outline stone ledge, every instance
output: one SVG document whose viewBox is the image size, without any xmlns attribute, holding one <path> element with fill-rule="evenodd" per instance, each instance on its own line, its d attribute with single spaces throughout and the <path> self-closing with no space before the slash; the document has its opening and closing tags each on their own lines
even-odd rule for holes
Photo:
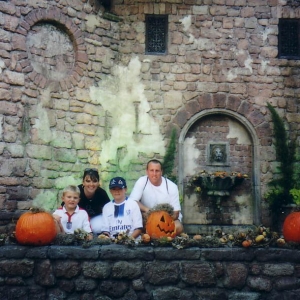
<svg viewBox="0 0 300 300">
<path fill-rule="evenodd" d="M 256 300 L 261 299 L 278 299 L 284 295 L 285 299 L 293 299 L 295 295 L 299 293 L 300 282 L 299 278 L 300 260 L 300 255 L 297 250 L 270 248 L 251 249 L 237 248 L 203 248 L 193 247 L 179 250 L 169 247 L 161 247 L 143 246 L 131 247 L 113 244 L 85 248 L 78 246 L 61 246 L 53 245 L 41 247 L 35 247 L 16 245 L 6 245 L 0 247 L 0 288 L 1 300 L 22 299 L 118 299 L 142 300 L 185 299 L 193 300 L 204 299 L 208 300 L 217 299 L 231 300 L 238 299 Z"/>
</svg>

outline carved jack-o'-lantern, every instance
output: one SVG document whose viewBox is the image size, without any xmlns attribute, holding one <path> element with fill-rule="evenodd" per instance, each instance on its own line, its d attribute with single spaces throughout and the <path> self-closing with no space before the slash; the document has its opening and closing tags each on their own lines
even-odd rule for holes
<svg viewBox="0 0 300 300">
<path fill-rule="evenodd" d="M 156 239 L 163 237 L 175 237 L 176 235 L 175 225 L 174 221 L 170 215 L 165 211 L 153 211 L 149 216 L 146 225 L 146 231 L 150 236 L 151 238 Z"/>
</svg>

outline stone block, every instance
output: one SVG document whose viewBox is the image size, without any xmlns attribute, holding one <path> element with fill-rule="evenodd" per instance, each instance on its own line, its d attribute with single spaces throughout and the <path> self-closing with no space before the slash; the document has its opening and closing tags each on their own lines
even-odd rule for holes
<svg viewBox="0 0 300 300">
<path fill-rule="evenodd" d="M 254 277 L 250 276 L 247 280 L 247 285 L 248 285 L 250 289 L 257 291 L 263 291 L 268 292 L 272 290 L 272 282 L 270 279 L 259 276 L 258 277 Z"/>
<path fill-rule="evenodd" d="M 94 151 L 101 150 L 101 143 L 103 140 L 103 138 L 95 136 L 91 137 L 92 136 L 87 136 L 85 139 L 85 149 Z"/>
<path fill-rule="evenodd" d="M 64 131 L 60 131 L 56 130 L 58 131 L 53 132 L 53 136 L 50 144 L 55 147 L 68 148 L 68 149 L 72 148 L 72 137 L 70 133 Z"/>
<path fill-rule="evenodd" d="M 12 49 L 15 50 L 27 51 L 26 42 L 26 37 L 23 35 L 17 34 L 19 35 L 13 35 L 11 43 Z"/>
<path fill-rule="evenodd" d="M 17 200 L 27 200 L 27 199 L 29 195 L 29 187 L 17 186 L 7 187 L 7 194 L 8 198 L 6 199 Z"/>
<path fill-rule="evenodd" d="M 180 288 L 173 286 L 167 286 L 169 287 L 158 288 L 153 291 L 153 300 L 170 299 L 193 299 L 194 294 L 193 293 L 192 291 L 186 289 Z M 200 295 L 200 297 L 196 299 L 209 299 L 207 298 L 202 298 Z M 222 298 L 214 298 L 217 299 L 225 299 L 221 297 Z"/>
<path fill-rule="evenodd" d="M 109 263 L 105 262 L 84 262 L 82 265 L 82 271 L 84 276 L 90 278 L 95 278 L 104 279 L 108 278 L 111 273 L 111 267 Z M 61 271 L 64 271 L 64 269 L 60 267 Z"/>
<path fill-rule="evenodd" d="M 11 98 L 11 91 L 7 89 L 0 88 L 0 100 L 6 100 L 10 100 Z M 1 109 L 2 107 L 2 103 L 4 103 L 1 101 Z"/>
<path fill-rule="evenodd" d="M 0 41 L 3 42 L 10 43 L 12 35 L 12 34 L 8 32 L 3 29 L 0 29 Z"/>
<path fill-rule="evenodd" d="M 230 252 L 229 252 L 224 249 L 212 249 L 208 250 L 203 248 L 202 253 L 203 257 L 209 261 L 212 260 L 214 261 L 218 260 L 229 261 L 241 260 L 248 261 L 252 261 L 254 257 L 254 251 L 250 250 L 251 251 L 248 251 L 244 249 L 236 249 L 232 248 Z"/>
<path fill-rule="evenodd" d="M 14 72 L 6 70 L 6 71 L 3 72 L 3 77 L 5 82 L 12 85 L 18 85 L 23 86 L 25 83 L 25 79 L 24 74 L 18 73 L 19 72 Z"/>
<path fill-rule="evenodd" d="M 66 162 L 75 163 L 77 159 L 76 150 L 72 149 L 64 148 L 59 148 L 57 149 L 53 149 L 53 158 L 57 161 L 62 162 Z"/>
<path fill-rule="evenodd" d="M 52 158 L 52 152 L 51 147 L 43 145 L 37 145 L 29 144 L 27 145 L 26 146 L 26 151 L 27 155 L 31 158 L 35 158 L 44 160 L 48 160 Z"/>
<path fill-rule="evenodd" d="M 224 286 L 228 288 L 233 288 L 242 289 L 245 285 L 248 274 L 248 269 L 244 264 L 240 263 L 227 263 L 224 268 L 226 273 L 224 281 Z"/>
<path fill-rule="evenodd" d="M 13 32 L 15 31 L 17 27 L 19 22 L 19 18 L 15 16 L 9 15 L 3 15 L 4 19 L 4 22 L 3 27 L 8 30 Z"/>
<path fill-rule="evenodd" d="M 150 283 L 155 285 L 168 284 L 174 284 L 178 281 L 179 277 L 179 264 L 177 263 L 172 262 L 164 263 L 158 262 L 156 263 L 152 263 L 145 266 L 144 276 L 147 283 Z"/>
<path fill-rule="evenodd" d="M 199 287 L 204 287 L 215 286 L 217 282 L 215 275 L 214 276 L 214 271 L 211 265 L 205 262 L 206 263 L 181 263 L 182 270 L 181 277 L 182 280 L 189 285 L 195 285 Z"/>
<path fill-rule="evenodd" d="M 193 248 L 181 249 L 179 252 L 177 249 L 173 249 L 168 251 L 164 251 L 166 250 L 165 248 L 155 247 L 154 250 L 155 256 L 157 260 L 199 260 L 201 255 L 201 252 L 199 248 Z"/>
<path fill-rule="evenodd" d="M 0 11 L 4 13 L 6 13 L 10 15 L 14 15 L 16 13 L 16 9 L 15 5 L 11 3 L 1 2 L 0 5 Z"/>
<path fill-rule="evenodd" d="M 254 7 L 244 7 L 246 8 L 242 8 L 240 12 L 240 16 L 243 18 L 247 18 L 254 17 L 255 12 Z"/>
<path fill-rule="evenodd" d="M 139 277 L 144 273 L 143 269 L 144 265 L 142 263 L 136 262 L 132 262 L 134 263 L 124 261 L 120 261 L 113 264 L 111 273 L 112 277 L 112 278 L 121 279 L 133 279 Z"/>
<path fill-rule="evenodd" d="M 86 259 L 90 260 L 88 259 L 94 260 L 98 259 L 99 255 L 99 246 L 94 246 L 90 248 L 86 249 L 85 249 L 81 247 L 72 246 L 74 247 L 54 246 L 50 246 L 49 248 L 48 257 L 52 259 L 72 259 L 70 260 L 77 259 L 81 260 Z"/>
<path fill-rule="evenodd" d="M 194 5 L 193 7 L 192 5 L 192 11 L 193 15 L 206 15 L 208 14 L 209 6 L 207 5 L 201 5 L 203 6 L 198 5 Z"/>
<path fill-rule="evenodd" d="M 222 16 L 227 15 L 227 10 L 226 6 L 220 6 L 214 5 L 209 8 L 209 11 L 212 16 Z"/>
<path fill-rule="evenodd" d="M 126 261 L 134 259 L 142 259 L 148 261 L 153 260 L 154 256 L 153 248 L 151 247 L 145 247 L 139 248 L 139 252 L 135 251 L 135 249 L 125 248 L 120 245 L 109 245 L 105 246 L 101 247 L 100 255 L 100 259 L 119 260 L 126 260 Z"/>
<path fill-rule="evenodd" d="M 32 275 L 33 273 L 34 265 L 34 261 L 26 259 L 19 260 L 15 259 L 12 259 L 8 260 L 4 260 L 0 261 L 0 275 L 5 276 L 15 276 L 28 277 Z"/>
<path fill-rule="evenodd" d="M 103 293 L 104 293 L 113 299 L 116 299 L 122 297 L 129 289 L 129 285 L 128 283 L 124 281 L 108 280 L 103 280 L 99 286 L 99 290 Z M 137 300 L 135 299 L 137 298 L 132 295 L 128 295 L 128 297 L 128 299 L 125 295 L 124 298 L 127 299 Z M 115 288 L 116 285 L 118 285 L 118 289 Z"/>
<path fill-rule="evenodd" d="M 43 260 L 35 263 L 35 270 L 36 272 L 34 278 L 36 283 L 42 286 L 46 286 L 49 287 L 54 286 L 56 282 L 56 278 L 55 278 L 50 260 L 46 259 L 48 260 Z"/>
<path fill-rule="evenodd" d="M 181 92 L 173 91 L 169 91 L 164 94 L 164 103 L 166 108 L 168 108 L 175 109 L 181 107 L 182 103 L 182 94 Z"/>
<path fill-rule="evenodd" d="M 225 108 L 226 106 L 226 94 L 214 94 L 213 97 L 213 106 L 217 108 Z"/>
<path fill-rule="evenodd" d="M 223 28 L 226 29 L 232 29 L 234 27 L 233 18 L 224 18 L 223 21 Z"/>
</svg>

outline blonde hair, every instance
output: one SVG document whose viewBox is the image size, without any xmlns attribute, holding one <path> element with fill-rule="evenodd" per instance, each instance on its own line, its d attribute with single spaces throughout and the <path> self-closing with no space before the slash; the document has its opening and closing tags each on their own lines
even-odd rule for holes
<svg viewBox="0 0 300 300">
<path fill-rule="evenodd" d="M 77 193 L 80 197 L 80 188 L 79 190 L 78 186 L 72 185 L 68 185 L 70 186 L 65 187 L 62 192 L 62 196 L 64 196 L 66 192 L 72 192 Z"/>
</svg>

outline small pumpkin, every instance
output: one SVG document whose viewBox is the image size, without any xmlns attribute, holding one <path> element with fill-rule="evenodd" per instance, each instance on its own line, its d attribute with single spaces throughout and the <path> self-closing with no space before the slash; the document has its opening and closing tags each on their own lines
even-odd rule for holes
<svg viewBox="0 0 300 300">
<path fill-rule="evenodd" d="M 162 237 L 172 237 L 172 238 L 176 236 L 176 232 L 175 225 L 173 218 L 170 216 L 168 212 L 162 210 L 160 211 L 153 211 L 148 217 L 146 225 L 146 231 L 150 236 L 150 237 L 154 239 L 158 239 Z"/>
<path fill-rule="evenodd" d="M 250 247 L 252 243 L 252 241 L 250 240 L 245 240 L 242 242 L 242 246 L 246 248 Z"/>
<path fill-rule="evenodd" d="M 16 226 L 15 235 L 16 239 L 20 244 L 29 245 L 40 246 L 50 244 L 55 238 L 57 234 L 55 223 L 53 216 L 50 213 L 34 208 L 27 212 L 22 214 L 17 222 Z"/>
<path fill-rule="evenodd" d="M 142 235 L 142 239 L 143 243 L 150 243 L 151 239 L 149 234 L 146 233 Z"/>
<path fill-rule="evenodd" d="M 201 240 L 202 238 L 203 237 L 199 234 L 197 234 L 193 236 L 193 239 L 196 240 Z"/>
<path fill-rule="evenodd" d="M 299 243 L 300 241 L 300 212 L 293 212 L 287 216 L 284 222 L 283 227 L 283 235 L 286 242 L 295 242 Z"/>
</svg>

